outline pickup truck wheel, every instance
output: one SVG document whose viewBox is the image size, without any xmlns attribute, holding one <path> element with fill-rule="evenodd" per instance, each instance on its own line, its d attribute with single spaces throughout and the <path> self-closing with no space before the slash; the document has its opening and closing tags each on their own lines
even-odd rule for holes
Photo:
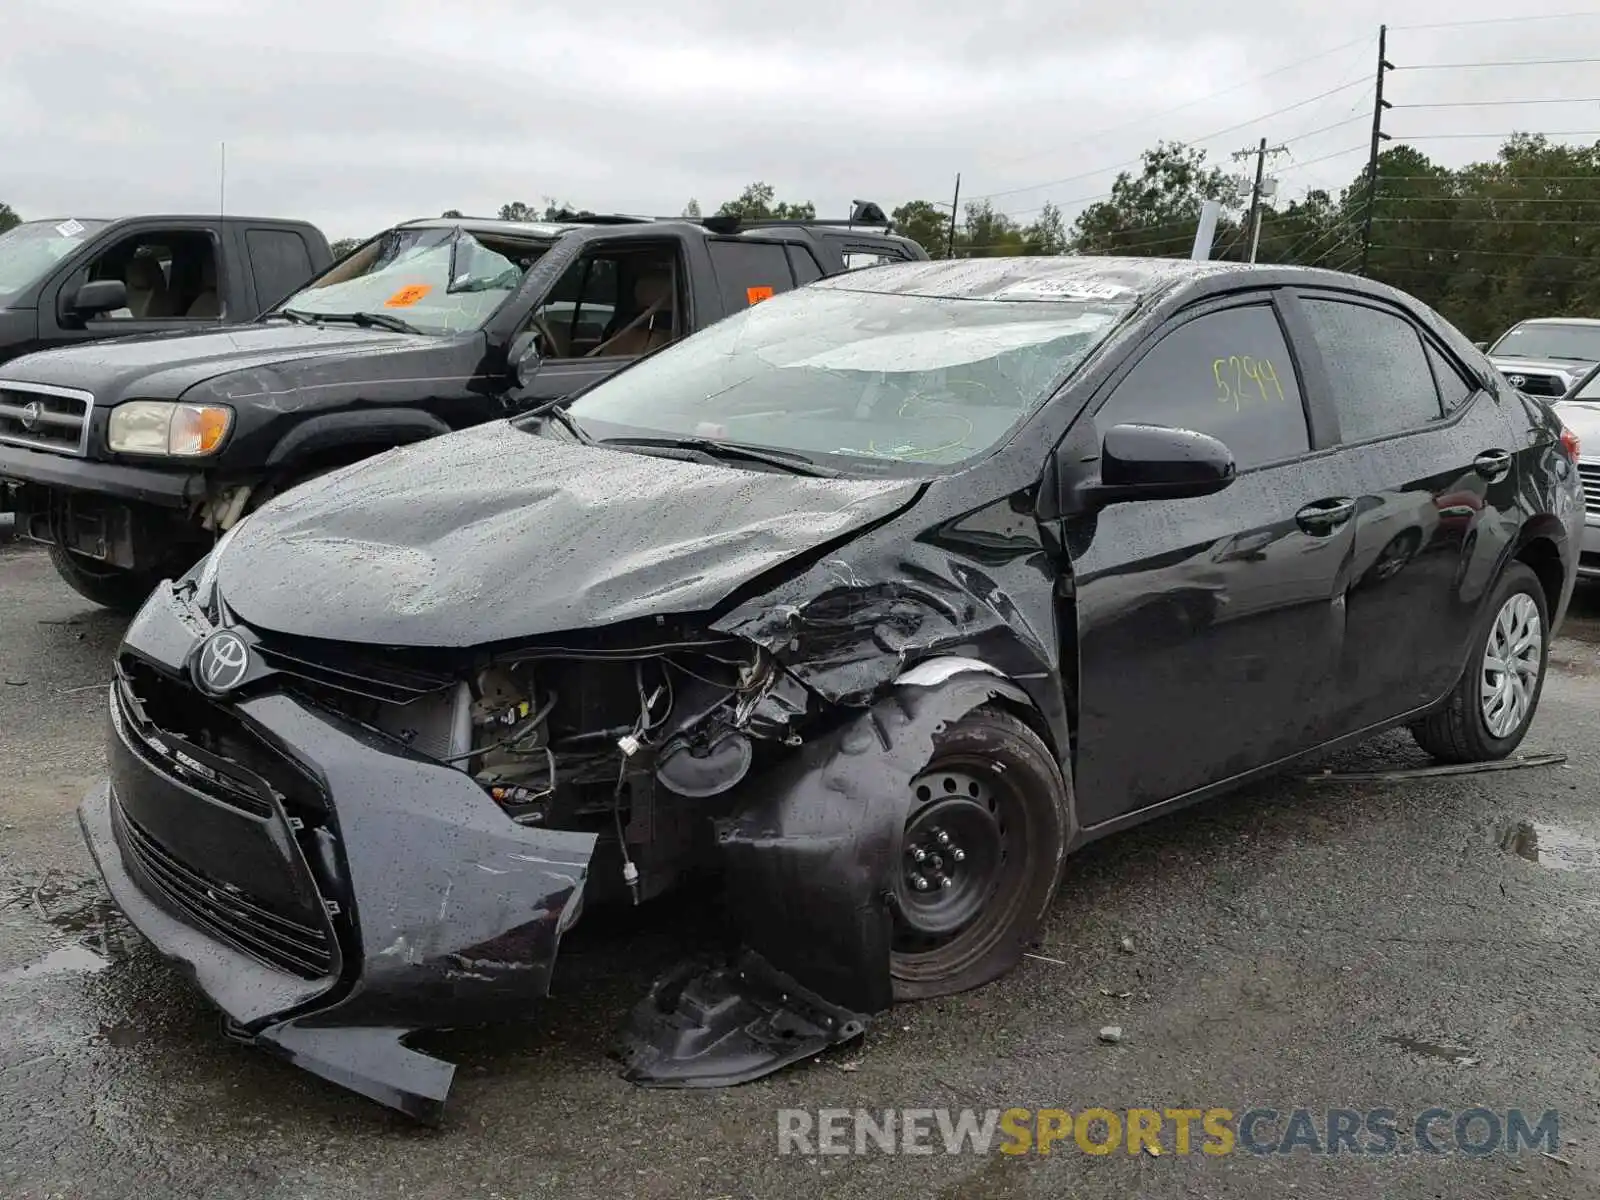
<svg viewBox="0 0 1600 1200">
<path fill-rule="evenodd" d="M 889 967 L 895 1000 L 914 1000 L 959 992 L 990 982 L 1012 968 L 1037 935 L 1060 878 L 1071 791 L 1048 748 L 1028 726 L 1009 713 L 983 706 L 945 730 L 927 767 L 911 783 L 912 797 L 893 885 L 894 928 Z"/>
<path fill-rule="evenodd" d="M 58 544 L 48 548 L 52 564 L 65 582 L 83 597 L 110 610 L 130 616 L 136 613 L 163 577 L 161 572 L 130 570 L 106 566 L 73 554 Z"/>
<path fill-rule="evenodd" d="M 1549 635 L 1549 619 L 1545 594 L 1539 578 L 1525 563 L 1511 562 L 1486 607 L 1487 624 L 1476 632 L 1467 666 L 1444 706 L 1409 727 L 1415 741 L 1432 757 L 1447 763 L 1468 763 L 1504 759 L 1520 745 L 1536 711 L 1546 671 Z"/>
</svg>

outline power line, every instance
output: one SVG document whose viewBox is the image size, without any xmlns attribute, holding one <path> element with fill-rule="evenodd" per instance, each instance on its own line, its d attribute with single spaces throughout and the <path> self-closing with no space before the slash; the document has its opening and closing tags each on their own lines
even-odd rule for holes
<svg viewBox="0 0 1600 1200">
<path fill-rule="evenodd" d="M 1592 57 L 1578 58 L 1486 61 L 1400 65 L 1390 69 L 1412 71 L 1431 70 L 1505 68 L 1529 66 L 1566 65 L 1594 63 L 1600 62 L 1600 58 Z"/>
<path fill-rule="evenodd" d="M 1292 170 L 1297 170 L 1358 151 L 1368 149 L 1365 142 L 1301 162 L 1295 162 L 1278 173 L 1282 174 Z"/>
<path fill-rule="evenodd" d="M 1286 65 L 1247 79 L 1192 101 L 1188 101 L 1164 110 L 1144 115 L 1124 124 L 1104 129 L 1068 144 L 1065 148 L 1081 145 L 1112 133 L 1121 132 L 1176 113 L 1204 104 L 1265 80 L 1320 60 L 1367 41 L 1367 36 L 1361 36 Z M 1021 159 L 1002 160 L 1015 163 Z"/>
<path fill-rule="evenodd" d="M 1541 21 L 1600 17 L 1600 12 L 1591 11 L 1557 14 L 1536 14 L 1523 16 L 1490 18 L 1390 26 L 1390 28 L 1399 31 L 1411 31 L 1468 27 Z"/>
<path fill-rule="evenodd" d="M 1489 138 L 1504 139 L 1508 136 L 1503 132 L 1483 132 L 1481 133 L 1443 133 L 1414 135 L 1394 134 L 1393 140 L 1403 143 L 1428 140 L 1467 139 L 1480 139 Z M 1587 130 L 1556 130 L 1542 131 L 1542 136 L 1550 138 L 1563 137 L 1600 136 L 1600 128 Z"/>
<path fill-rule="evenodd" d="M 1184 145 L 1193 146 L 1249 127 L 1326 98 L 1366 84 L 1367 80 L 1363 78 L 1336 87 L 1258 117 L 1193 138 L 1180 140 Z M 1143 163 L 1143 155 L 1137 158 L 1101 167 L 1076 175 L 1026 186 L 973 197 L 974 200 L 989 200 L 1030 191 L 1035 191 L 1089 178 Z"/>
<path fill-rule="evenodd" d="M 1372 251 L 1386 250 L 1404 253 L 1418 253 L 1451 256 L 1466 254 L 1493 257 L 1535 260 L 1545 260 L 1549 259 L 1593 264 L 1595 260 L 1593 256 L 1581 256 L 1534 252 L 1497 251 L 1468 248 L 1451 248 L 1408 246 L 1396 246 L 1373 244 Z"/>
<path fill-rule="evenodd" d="M 1549 104 L 1585 104 L 1600 103 L 1600 97 L 1582 97 L 1580 98 L 1545 98 L 1523 99 L 1397 104 L 1392 106 L 1395 110 L 1406 109 L 1442 109 L 1480 107 Z"/>
<path fill-rule="evenodd" d="M 1594 229 L 1598 223 L 1593 219 L 1557 219 L 1482 217 L 1474 219 L 1457 217 L 1376 217 L 1374 222 L 1403 223 L 1436 223 L 1460 225 L 1533 225 L 1542 227 L 1557 226 L 1580 226 Z"/>
</svg>

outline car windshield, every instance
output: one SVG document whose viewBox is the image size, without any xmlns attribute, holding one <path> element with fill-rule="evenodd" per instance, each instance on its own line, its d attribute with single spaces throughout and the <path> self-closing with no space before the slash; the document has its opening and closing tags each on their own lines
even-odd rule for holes
<svg viewBox="0 0 1600 1200">
<path fill-rule="evenodd" d="M 478 330 L 519 285 L 531 264 L 547 250 L 549 244 L 475 236 L 457 227 L 396 228 L 381 235 L 279 305 L 273 312 L 325 320 L 373 319 L 372 323 L 399 323 L 420 333 L 447 335 Z"/>
<path fill-rule="evenodd" d="M 1525 324 L 1512 328 L 1495 344 L 1489 353 L 1496 356 L 1600 362 L 1600 326 Z"/>
<path fill-rule="evenodd" d="M 1003 301 L 942 298 L 826 288 L 801 289 L 758 304 L 646 359 L 581 395 L 568 410 L 592 438 L 709 439 L 802 454 L 897 464 L 954 465 L 995 447 L 1046 399 L 1056 384 L 1091 352 L 1132 307 L 1131 303 L 1090 300 Z"/>
<path fill-rule="evenodd" d="M 0 235 L 0 304 L 24 291 L 108 222 L 92 220 L 69 219 L 21 223 Z"/>
</svg>

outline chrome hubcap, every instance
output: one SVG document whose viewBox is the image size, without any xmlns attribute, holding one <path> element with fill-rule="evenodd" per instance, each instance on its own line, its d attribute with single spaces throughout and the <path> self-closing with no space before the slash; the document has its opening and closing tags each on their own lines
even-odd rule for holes
<svg viewBox="0 0 1600 1200">
<path fill-rule="evenodd" d="M 1480 691 L 1482 714 L 1489 734 L 1503 739 L 1519 728 L 1530 712 L 1541 665 L 1543 646 L 1542 624 L 1535 601 L 1525 593 L 1519 592 L 1508 599 L 1495 618 L 1484 655 Z"/>
</svg>

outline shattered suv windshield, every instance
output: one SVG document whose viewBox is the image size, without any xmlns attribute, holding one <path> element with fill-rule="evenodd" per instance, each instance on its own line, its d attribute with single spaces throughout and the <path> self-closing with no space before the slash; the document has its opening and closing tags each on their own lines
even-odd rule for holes
<svg viewBox="0 0 1600 1200">
<path fill-rule="evenodd" d="M 519 285 L 527 270 L 548 246 L 530 242 L 478 237 L 458 228 L 391 229 L 285 301 L 269 316 L 369 324 L 431 334 L 455 334 L 477 330 Z"/>
<path fill-rule="evenodd" d="M 1101 343 L 1131 305 L 1083 300 L 1011 301 L 959 299 L 825 288 L 800 290 L 757 305 L 638 364 L 582 395 L 568 412 L 596 440 L 658 437 L 708 439 L 817 455 L 913 464 L 955 465 L 997 445 L 1046 399 L 1054 385 Z"/>
<path fill-rule="evenodd" d="M 62 221 L 37 221 L 20 224 L 0 235 L 0 304 L 20 293 L 38 280 L 53 266 L 75 250 L 107 222 L 70 219 Z"/>
</svg>

